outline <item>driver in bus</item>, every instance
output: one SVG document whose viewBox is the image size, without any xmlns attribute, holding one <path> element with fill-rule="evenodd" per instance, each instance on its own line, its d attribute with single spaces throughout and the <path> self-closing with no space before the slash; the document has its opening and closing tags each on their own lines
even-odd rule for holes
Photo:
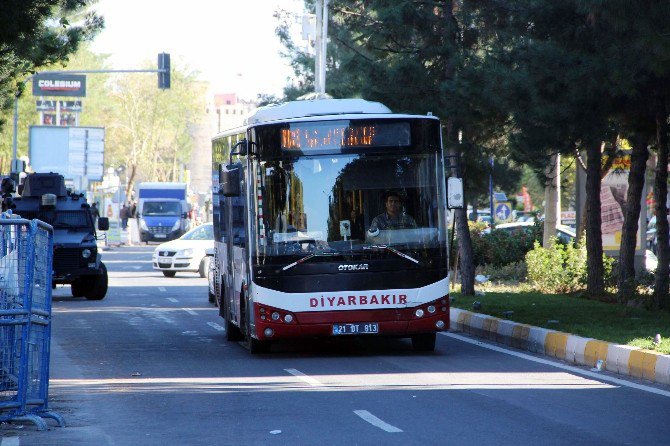
<svg viewBox="0 0 670 446">
<path fill-rule="evenodd" d="M 417 225 L 414 219 L 403 211 L 402 199 L 399 193 L 391 191 L 384 194 L 385 212 L 377 216 L 372 220 L 369 232 L 373 233 L 379 230 L 402 229 L 409 229 L 416 228 Z"/>
</svg>

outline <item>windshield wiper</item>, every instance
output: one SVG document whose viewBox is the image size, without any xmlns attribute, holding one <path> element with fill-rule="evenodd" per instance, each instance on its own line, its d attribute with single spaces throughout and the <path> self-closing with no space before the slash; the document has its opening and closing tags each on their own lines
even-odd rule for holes
<svg viewBox="0 0 670 446">
<path fill-rule="evenodd" d="M 362 250 L 381 249 L 386 250 L 391 252 L 416 264 L 420 266 L 420 262 L 412 257 L 397 250 L 387 245 L 365 245 Z"/>
<path fill-rule="evenodd" d="M 285 266 L 277 271 L 285 271 L 294 267 L 297 265 L 302 263 L 312 258 L 317 257 L 330 257 L 340 255 L 340 253 L 335 251 L 329 251 L 327 252 L 319 252 L 313 253 L 302 258 L 292 263 Z"/>
</svg>

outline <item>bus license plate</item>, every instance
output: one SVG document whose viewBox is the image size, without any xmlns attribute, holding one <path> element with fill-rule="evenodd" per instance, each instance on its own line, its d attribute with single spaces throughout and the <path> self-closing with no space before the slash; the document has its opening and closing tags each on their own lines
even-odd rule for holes
<svg viewBox="0 0 670 446">
<path fill-rule="evenodd" d="M 155 234 L 155 236 L 154 234 L 155 238 L 165 238 L 168 236 L 165 234 Z"/>
<path fill-rule="evenodd" d="M 356 323 L 334 324 L 332 330 L 332 335 L 353 335 L 374 334 L 378 334 L 378 323 L 374 322 L 368 323 Z"/>
</svg>

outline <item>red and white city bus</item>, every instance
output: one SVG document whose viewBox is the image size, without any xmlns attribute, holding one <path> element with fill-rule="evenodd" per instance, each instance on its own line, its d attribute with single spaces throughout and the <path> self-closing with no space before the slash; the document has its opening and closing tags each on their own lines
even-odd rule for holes
<svg viewBox="0 0 670 446">
<path fill-rule="evenodd" d="M 449 271 L 447 230 L 448 222 L 447 196 L 462 199 L 462 183 L 450 178 L 448 195 L 439 120 L 432 116 L 394 114 L 382 104 L 358 99 L 294 101 L 260 108 L 246 120 L 245 126 L 221 133 L 213 139 L 213 191 L 215 246 L 214 284 L 220 315 L 225 319 L 228 341 L 246 340 L 252 353 L 267 351 L 272 340 L 307 337 L 370 336 L 410 337 L 415 350 L 433 351 L 437 332 L 449 328 Z"/>
</svg>

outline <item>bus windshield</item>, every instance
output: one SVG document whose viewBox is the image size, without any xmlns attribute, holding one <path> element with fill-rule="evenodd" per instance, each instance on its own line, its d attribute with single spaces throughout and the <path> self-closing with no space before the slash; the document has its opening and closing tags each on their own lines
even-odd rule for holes
<svg viewBox="0 0 670 446">
<path fill-rule="evenodd" d="M 281 256 L 308 256 L 312 254 L 367 254 L 373 250 L 409 253 L 412 259 L 429 258 L 429 251 L 446 248 L 446 208 L 442 205 L 444 173 L 440 154 L 423 152 L 403 155 L 338 154 L 334 155 L 287 157 L 275 160 L 261 161 L 256 164 L 256 200 L 258 255 L 263 258 Z"/>
</svg>

